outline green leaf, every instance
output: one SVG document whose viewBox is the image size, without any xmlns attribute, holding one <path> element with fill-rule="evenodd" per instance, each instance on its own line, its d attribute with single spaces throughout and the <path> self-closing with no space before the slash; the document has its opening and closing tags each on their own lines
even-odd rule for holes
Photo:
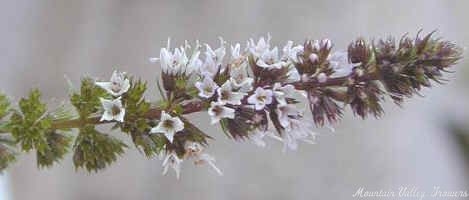
<svg viewBox="0 0 469 200">
<path fill-rule="evenodd" d="M 144 94 L 147 88 L 147 84 L 141 80 L 135 81 L 131 78 L 131 87 L 128 92 L 124 96 L 123 100 L 126 108 L 126 118 L 124 123 L 120 123 L 121 131 L 128 133 L 131 137 L 133 142 L 137 149 L 141 150 L 148 157 L 156 155 L 163 149 L 164 143 L 165 140 L 153 134 L 149 134 L 151 128 L 150 124 L 145 115 L 149 112 L 150 108 L 150 104 L 144 98 Z"/>
<path fill-rule="evenodd" d="M 150 110 L 150 103 L 146 102 L 144 96 L 145 91 L 146 93 L 147 86 L 146 82 L 140 81 L 142 80 L 135 81 L 131 78 L 131 87 L 127 93 L 123 95 L 123 102 L 125 106 L 126 110 L 126 119 L 125 121 L 138 119 L 139 118 L 144 118 L 145 114 Z"/>
<path fill-rule="evenodd" d="M 96 172 L 99 170 L 103 169 L 112 163 L 117 160 L 117 157 L 124 153 L 124 149 L 128 146 L 123 143 L 123 142 L 108 135 L 98 132 L 93 125 L 88 125 L 82 128 L 81 128 L 78 136 L 75 142 L 73 159 L 76 169 L 83 168 L 90 172 L 92 171 Z"/>
<path fill-rule="evenodd" d="M 7 115 L 9 113 L 10 103 L 7 97 L 4 95 L 0 93 L 0 119 L 1 119 Z"/>
<path fill-rule="evenodd" d="M 96 86 L 93 80 L 89 78 L 83 78 L 81 84 L 80 93 L 76 93 L 72 94 L 70 98 L 72 105 L 74 105 L 77 110 L 79 114 L 81 119 L 86 119 L 92 114 L 98 112 L 101 106 L 100 97 L 107 97 L 109 96 L 104 89 L 100 88 L 101 87 Z"/>
<path fill-rule="evenodd" d="M 49 167 L 63 158 L 66 153 L 68 152 L 70 144 L 72 139 L 71 135 L 69 135 L 65 133 L 53 132 L 47 132 L 46 135 L 46 140 L 48 144 L 48 146 L 44 152 L 37 151 L 37 163 L 39 167 Z"/>
<path fill-rule="evenodd" d="M 5 136 L 0 135 L 0 173 L 4 170 L 12 163 L 15 161 L 16 161 L 16 154 L 13 149 L 14 147 L 15 141 L 11 138 Z"/>
<path fill-rule="evenodd" d="M 24 151 L 28 152 L 32 149 L 36 149 L 41 152 L 44 152 L 48 146 L 45 135 L 46 131 L 51 127 L 51 118 L 47 115 L 46 110 L 46 105 L 40 101 L 40 92 L 37 90 L 32 90 L 28 98 L 22 98 L 19 103 L 20 110 L 15 110 L 10 119 L 10 127 L 11 133 L 14 138 L 20 145 Z"/>
</svg>

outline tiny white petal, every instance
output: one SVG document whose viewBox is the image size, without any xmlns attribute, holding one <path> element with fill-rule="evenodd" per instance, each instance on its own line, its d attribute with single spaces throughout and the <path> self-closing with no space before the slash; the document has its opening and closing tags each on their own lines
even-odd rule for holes
<svg viewBox="0 0 469 200">
<path fill-rule="evenodd" d="M 264 109 L 265 106 L 271 104 L 272 102 L 272 94 L 273 96 L 272 90 L 264 89 L 262 87 L 258 87 L 252 95 L 247 99 L 248 103 L 252 104 L 254 105 L 256 110 L 260 110 Z"/>
<path fill-rule="evenodd" d="M 122 122 L 124 121 L 125 113 L 125 109 L 124 109 L 121 101 L 120 98 L 115 99 L 113 100 L 109 100 L 101 98 L 100 99 L 100 100 L 104 110 L 104 112 L 100 120 L 101 121 L 117 121 Z"/>
<path fill-rule="evenodd" d="M 208 113 L 211 117 L 211 123 L 214 124 L 218 123 L 221 119 L 225 118 L 234 119 L 235 117 L 235 110 L 231 108 L 224 106 L 224 104 L 220 102 L 211 102 L 211 106 L 208 111 Z"/>
<path fill-rule="evenodd" d="M 166 111 L 162 111 L 160 119 L 160 121 L 157 126 L 152 128 L 149 133 L 160 133 L 164 134 L 167 139 L 172 143 L 174 139 L 174 135 L 180 131 L 184 130 L 184 123 L 178 118 L 180 117 L 173 117 L 165 112 Z"/>
</svg>

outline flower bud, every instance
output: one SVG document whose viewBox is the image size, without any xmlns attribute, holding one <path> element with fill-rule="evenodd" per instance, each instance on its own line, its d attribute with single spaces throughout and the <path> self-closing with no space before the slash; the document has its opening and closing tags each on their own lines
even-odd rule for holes
<svg viewBox="0 0 469 200">
<path fill-rule="evenodd" d="M 326 82 L 328 77 L 327 76 L 324 72 L 320 73 L 319 73 L 317 77 L 317 79 L 319 83 L 323 83 Z"/>
<path fill-rule="evenodd" d="M 314 53 L 313 53 L 311 54 L 310 54 L 309 58 L 311 62 L 312 63 L 316 63 L 319 59 L 318 55 Z"/>
<path fill-rule="evenodd" d="M 371 55 L 371 51 L 369 47 L 364 40 L 360 38 L 354 42 L 351 43 L 348 47 L 348 51 L 349 59 L 351 63 L 361 63 L 365 64 L 368 63 L 369 60 Z"/>
</svg>

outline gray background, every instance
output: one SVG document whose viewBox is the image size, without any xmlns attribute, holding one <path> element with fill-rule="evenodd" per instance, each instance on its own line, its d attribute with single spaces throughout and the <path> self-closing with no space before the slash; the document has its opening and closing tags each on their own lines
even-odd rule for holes
<svg viewBox="0 0 469 200">
<path fill-rule="evenodd" d="M 226 175 L 220 178 L 211 170 L 186 164 L 179 181 L 173 176 L 162 176 L 160 161 L 146 159 L 132 148 L 112 166 L 95 175 L 73 169 L 70 156 L 60 164 L 45 170 L 37 170 L 34 155 L 22 156 L 3 178 L 8 182 L 11 199 L 19 200 L 40 199 L 56 200 L 103 199 L 351 199 L 351 195 L 359 188 L 394 190 L 401 186 L 415 186 L 424 191 L 430 191 L 434 185 L 450 190 L 469 190 L 468 173 L 464 158 L 445 127 L 448 119 L 464 122 L 468 119 L 468 82 L 464 78 L 469 63 L 464 59 L 449 76 L 452 82 L 423 91 L 425 98 L 416 97 L 406 102 L 403 110 L 387 101 L 383 119 L 358 120 L 348 111 L 334 134 L 319 128 L 324 133 L 317 145 L 301 145 L 298 152 L 281 153 L 281 145 L 272 140 L 268 148 L 262 149 L 247 143 L 233 142 L 226 138 L 218 127 L 208 126 L 207 114 L 203 113 L 191 117 L 205 130 L 216 138 L 209 150 L 218 160 L 218 165 Z M 300 43 L 306 38 L 331 38 L 337 49 L 344 49 L 352 39 L 361 36 L 372 39 L 392 35 L 399 36 L 408 31 L 412 36 L 421 28 L 428 32 L 438 28 L 438 35 L 464 46 L 469 44 L 469 29 L 467 23 L 469 0 L 398 0 L 380 1 L 376 0 L 324 1 L 259 1 L 247 0 L 229 1 L 205 0 L 169 1 L 91 0 L 83 1 L 23 0 L 9 1 L 1 0 L 0 5 L 0 88 L 16 100 L 27 93 L 32 86 L 44 90 L 44 97 L 54 104 L 68 98 L 64 73 L 77 85 L 82 74 L 107 79 L 113 69 L 120 69 L 154 83 L 160 66 L 148 63 L 148 57 L 157 56 L 161 47 L 165 46 L 167 37 L 173 38 L 173 44 L 179 44 L 186 39 L 192 41 L 196 39 L 216 45 L 218 35 L 229 41 L 245 43 L 246 39 L 272 33 L 274 44 L 283 45 L 290 39 Z M 158 97 L 153 87 L 147 96 L 154 100 Z M 124 138 L 120 132 L 111 134 Z"/>
</svg>

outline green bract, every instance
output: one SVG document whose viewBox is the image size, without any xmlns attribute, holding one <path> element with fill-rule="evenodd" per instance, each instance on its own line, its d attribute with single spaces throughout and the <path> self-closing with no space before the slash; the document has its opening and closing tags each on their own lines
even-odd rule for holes
<svg viewBox="0 0 469 200">
<path fill-rule="evenodd" d="M 71 136 L 65 133 L 61 133 L 54 131 L 50 131 L 45 133 L 45 135 L 48 146 L 44 151 L 37 151 L 37 162 L 38 166 L 43 167 L 49 167 L 63 158 L 66 153 L 68 153 L 69 148 L 72 138 Z"/>
<path fill-rule="evenodd" d="M 0 120 L 7 115 L 9 111 L 10 103 L 6 96 L 2 94 L 0 94 Z"/>
<path fill-rule="evenodd" d="M 35 149 L 42 153 L 46 151 L 48 147 L 48 143 L 45 135 L 51 126 L 52 121 L 50 117 L 47 113 L 46 105 L 40 101 L 40 92 L 37 90 L 32 90 L 28 98 L 22 98 L 19 103 L 19 110 L 15 110 L 12 115 L 10 121 L 10 125 L 11 133 L 17 143 L 19 143 L 23 151 L 29 152 L 30 150 Z"/>
<path fill-rule="evenodd" d="M 80 92 L 72 94 L 70 98 L 72 105 L 74 105 L 81 119 L 86 119 L 92 114 L 98 112 L 101 106 L 100 97 L 104 97 L 109 96 L 105 90 L 95 85 L 93 80 L 89 78 L 84 78 L 81 85 Z"/>
<path fill-rule="evenodd" d="M 0 136 L 0 172 L 2 172 L 6 167 L 7 169 L 8 165 L 16 160 L 16 154 L 13 150 L 13 148 L 15 143 L 11 138 L 1 135 Z"/>
<path fill-rule="evenodd" d="M 151 121 L 147 119 L 145 115 L 147 114 L 150 109 L 150 103 L 145 101 L 144 94 L 147 88 L 147 84 L 141 80 L 137 80 L 131 79 L 131 87 L 127 93 L 123 95 L 123 100 L 126 110 L 126 118 L 124 122 L 120 127 L 122 132 L 128 133 L 131 137 L 134 144 L 139 150 L 142 150 L 145 155 L 149 157 L 156 155 L 163 149 L 165 139 L 157 136 L 158 135 L 149 134 L 151 127 L 150 125 Z"/>
<path fill-rule="evenodd" d="M 128 146 L 116 139 L 108 135 L 101 133 L 95 129 L 95 127 L 91 125 L 87 125 L 80 129 L 79 134 L 75 141 L 74 148 L 73 162 L 76 168 L 83 168 L 89 171 L 97 171 L 104 168 L 116 160 L 118 156 L 124 153 L 124 149 Z"/>
</svg>

